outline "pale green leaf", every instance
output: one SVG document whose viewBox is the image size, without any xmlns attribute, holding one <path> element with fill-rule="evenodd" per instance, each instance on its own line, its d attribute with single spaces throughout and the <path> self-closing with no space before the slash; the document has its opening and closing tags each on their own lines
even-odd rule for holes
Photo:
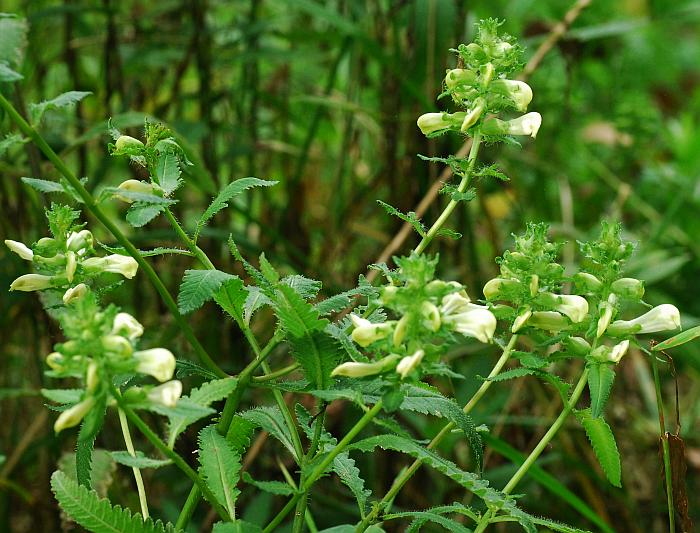
<svg viewBox="0 0 700 533">
<path fill-rule="evenodd" d="M 230 280 L 235 278 L 235 276 L 218 270 L 186 270 L 180 288 L 178 296 L 178 308 L 181 313 L 185 314 L 193 311 L 199 308 L 206 302 L 212 299 L 215 293 L 225 281 Z"/>
<path fill-rule="evenodd" d="M 137 202 L 132 204 L 126 215 L 126 221 L 133 227 L 139 228 L 144 226 L 150 222 L 165 210 L 166 205 L 162 204 L 153 204 Z"/>
<path fill-rule="evenodd" d="M 180 178 L 181 172 L 179 162 L 176 154 L 172 152 L 164 152 L 159 155 L 156 168 L 156 174 L 157 182 L 167 196 L 171 195 L 179 186 L 181 182 Z"/>
</svg>

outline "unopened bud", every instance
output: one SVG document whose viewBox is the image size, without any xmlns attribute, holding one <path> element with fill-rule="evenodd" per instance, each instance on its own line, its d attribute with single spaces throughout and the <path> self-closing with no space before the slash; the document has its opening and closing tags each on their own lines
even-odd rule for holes
<svg viewBox="0 0 700 533">
<path fill-rule="evenodd" d="M 434 332 L 436 332 L 440 327 L 441 323 L 440 312 L 438 308 L 432 302 L 424 301 L 421 306 L 421 313 L 424 319 L 423 324 L 426 328 Z"/>
<path fill-rule="evenodd" d="M 15 253 L 21 258 L 25 260 L 31 261 L 34 255 L 31 249 L 24 244 L 20 242 L 11 240 L 5 240 L 4 243 L 11 251 Z"/>
<path fill-rule="evenodd" d="M 175 407 L 182 393 L 182 383 L 178 380 L 172 380 L 153 388 L 148 392 L 147 397 L 151 402 L 169 407 Z"/>
<path fill-rule="evenodd" d="M 94 392 L 99 382 L 98 369 L 98 365 L 94 362 L 90 362 L 86 374 L 86 390 L 90 392 Z"/>
<path fill-rule="evenodd" d="M 125 135 L 120 135 L 122 136 L 118 137 L 115 143 L 115 148 L 119 151 L 131 148 L 140 148 L 144 147 L 143 142 L 133 137 Z"/>
<path fill-rule="evenodd" d="M 475 99 L 470 109 L 466 115 L 460 127 L 460 131 L 465 132 L 474 125 L 475 125 L 484 112 L 486 108 L 486 101 L 480 97 Z"/>
<path fill-rule="evenodd" d="M 106 351 L 120 358 L 126 359 L 131 356 L 133 352 L 133 348 L 129 340 L 119 335 L 107 335 L 101 338 L 101 344 Z"/>
<path fill-rule="evenodd" d="M 130 179 L 121 183 L 117 188 L 121 191 L 143 194 L 153 194 L 155 189 L 153 185 L 139 180 Z M 136 200 L 127 196 L 115 193 L 115 197 L 127 203 L 132 203 Z"/>
<path fill-rule="evenodd" d="M 453 114 L 445 113 L 429 113 L 421 115 L 417 120 L 417 124 L 423 134 L 429 136 L 445 130 L 454 129 L 456 130 L 460 128 L 466 116 L 466 112 L 458 112 Z"/>
<path fill-rule="evenodd" d="M 497 79 L 492 82 L 489 88 L 495 93 L 512 101 L 516 109 L 521 112 L 525 112 L 533 97 L 532 89 L 527 83 L 517 80 Z"/>
<path fill-rule="evenodd" d="M 619 296 L 627 299 L 640 300 L 643 296 L 645 291 L 644 287 L 644 283 L 640 280 L 633 278 L 621 278 L 611 284 L 611 290 Z"/>
<path fill-rule="evenodd" d="M 83 255 L 86 249 L 92 248 L 94 241 L 92 233 L 88 230 L 82 230 L 78 232 L 71 232 L 67 239 L 66 245 L 68 250 L 78 253 L 78 255 Z"/>
<path fill-rule="evenodd" d="M 56 371 L 60 371 L 64 369 L 65 359 L 63 355 L 57 352 L 51 352 L 46 358 L 46 363 L 51 369 Z"/>
<path fill-rule="evenodd" d="M 66 267 L 65 271 L 66 277 L 69 283 L 73 281 L 77 266 L 77 257 L 76 253 L 72 251 L 68 251 L 66 254 Z"/>
<path fill-rule="evenodd" d="M 516 317 L 513 323 L 511 330 L 512 333 L 516 333 L 525 325 L 532 315 L 532 310 L 528 307 Z"/>
<path fill-rule="evenodd" d="M 169 381 L 172 377 L 175 369 L 176 363 L 174 355 L 168 350 L 163 348 L 155 348 L 147 350 L 135 352 L 133 356 L 138 363 L 136 369 L 137 372 L 150 375 L 162 382 Z"/>
<path fill-rule="evenodd" d="M 92 273 L 108 272 L 120 274 L 129 280 L 134 277 L 138 269 L 138 264 L 133 257 L 115 254 L 104 257 L 97 257 L 89 258 L 82 262 L 82 266 L 87 272 Z"/>
<path fill-rule="evenodd" d="M 116 315 L 113 323 L 112 334 L 126 337 L 132 341 L 140 337 L 144 331 L 143 327 L 134 317 L 127 313 L 121 312 Z"/>
<path fill-rule="evenodd" d="M 67 304 L 84 296 L 88 292 L 88 288 L 85 284 L 81 283 L 72 288 L 67 289 L 63 296 L 63 303 Z"/>
<path fill-rule="evenodd" d="M 588 355 L 591 351 L 591 346 L 584 338 L 580 337 L 567 337 L 562 341 L 564 345 L 569 351 L 578 356 L 584 356 Z"/>
<path fill-rule="evenodd" d="M 331 372 L 331 376 L 339 376 L 352 377 L 356 378 L 379 374 L 394 368 L 400 356 L 396 354 L 392 354 L 382 359 L 372 363 L 350 362 L 344 363 L 338 366 Z"/>
<path fill-rule="evenodd" d="M 64 429 L 78 425 L 89 411 L 91 410 L 95 402 L 94 397 L 90 396 L 89 397 L 61 413 L 54 424 L 54 430 L 57 434 Z"/>
<path fill-rule="evenodd" d="M 528 321 L 528 326 L 548 331 L 556 332 L 567 328 L 569 324 L 566 318 L 561 314 L 554 311 L 538 311 L 532 313 L 532 315 Z"/>
<path fill-rule="evenodd" d="M 585 272 L 579 272 L 573 277 L 576 285 L 587 292 L 594 292 L 598 290 L 602 287 L 602 283 L 597 277 L 592 274 Z"/>
<path fill-rule="evenodd" d="M 492 118 L 485 120 L 482 126 L 482 133 L 489 135 L 526 135 L 535 138 L 540 128 L 542 119 L 540 114 L 536 112 L 531 112 L 514 119 L 508 121 L 504 121 L 496 118 Z"/>
<path fill-rule="evenodd" d="M 14 280 L 10 286 L 10 291 L 18 290 L 26 292 L 42 290 L 49 288 L 53 286 L 54 278 L 53 276 L 42 275 L 38 274 L 26 274 Z"/>
<path fill-rule="evenodd" d="M 493 278 L 484 285 L 483 293 L 487 300 L 492 300 L 499 299 L 506 290 L 515 288 L 519 286 L 520 282 L 516 280 L 500 278 Z"/>
</svg>

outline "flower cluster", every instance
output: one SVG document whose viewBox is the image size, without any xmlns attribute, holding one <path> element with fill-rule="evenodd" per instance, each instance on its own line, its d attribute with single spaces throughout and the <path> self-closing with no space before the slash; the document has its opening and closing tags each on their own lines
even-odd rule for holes
<svg viewBox="0 0 700 533">
<path fill-rule="evenodd" d="M 373 362 L 356 361 L 344 363 L 334 369 L 333 376 L 363 377 L 394 371 L 400 379 L 406 379 L 414 373 L 425 359 L 432 362 L 437 361 L 445 347 L 445 342 L 456 334 L 477 339 L 483 343 L 491 342 L 496 328 L 496 319 L 487 307 L 472 303 L 463 286 L 458 283 L 433 279 L 436 260 L 415 254 L 409 257 L 394 258 L 399 268 L 394 272 L 387 272 L 390 283 L 381 288 L 378 304 L 396 316 L 395 320 L 372 321 L 354 314 L 350 316 L 352 329 L 351 338 L 358 345 L 376 354 L 377 358 Z"/>
<path fill-rule="evenodd" d="M 111 395 L 110 385 L 115 375 L 135 373 L 151 376 L 163 384 L 156 387 L 126 391 L 132 396 L 137 393 L 150 401 L 171 407 L 175 405 L 182 391 L 182 383 L 172 379 L 176 363 L 173 354 L 163 347 L 137 351 L 137 344 L 144 331 L 143 326 L 132 316 L 118 310 L 114 305 L 101 310 L 92 291 L 88 293 L 58 315 L 59 322 L 69 340 L 55 345 L 55 351 L 47 356 L 46 363 L 51 369 L 49 375 L 56 377 L 78 377 L 83 379 L 85 388 L 79 402 L 61 413 L 54 426 L 56 432 L 77 425 L 90 410 Z"/>
<path fill-rule="evenodd" d="M 93 278 L 103 273 L 112 273 L 119 274 L 128 279 L 134 278 L 139 265 L 132 257 L 116 254 L 101 257 L 95 256 L 94 239 L 90 231 L 74 224 L 79 213 L 66 206 L 53 204 L 47 215 L 53 236 L 39 239 L 31 248 L 20 242 L 11 240 L 4 240 L 7 247 L 23 259 L 31 261 L 36 273 L 22 275 L 10 284 L 10 290 L 33 291 L 53 290 L 62 292 L 62 302 L 67 304 L 86 294 Z"/>
<path fill-rule="evenodd" d="M 521 49 L 506 35 L 498 35 L 497 31 L 500 24 L 494 20 L 486 20 L 479 24 L 475 42 L 461 46 L 456 50 L 461 67 L 448 71 L 444 79 L 445 87 L 443 95 L 449 95 L 456 104 L 466 110 L 452 113 L 427 113 L 418 118 L 417 125 L 426 136 L 431 137 L 454 131 L 473 135 L 477 132 L 494 139 L 506 135 L 524 135 L 535 138 L 541 124 L 541 115 L 533 111 L 510 120 L 502 120 L 494 116 L 504 111 L 513 110 L 524 113 L 533 98 L 532 88 L 525 82 L 506 78 L 520 63 Z"/>
</svg>

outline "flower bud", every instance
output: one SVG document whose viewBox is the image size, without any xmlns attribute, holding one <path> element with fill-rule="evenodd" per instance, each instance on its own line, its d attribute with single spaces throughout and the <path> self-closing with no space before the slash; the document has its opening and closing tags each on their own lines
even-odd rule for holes
<svg viewBox="0 0 700 533">
<path fill-rule="evenodd" d="M 483 293 L 487 300 L 494 300 L 500 297 L 505 289 L 511 289 L 519 286 L 520 282 L 516 280 L 500 278 L 493 278 L 484 285 Z"/>
<path fill-rule="evenodd" d="M 384 339 L 392 333 L 394 322 L 375 323 L 371 323 L 368 325 L 355 328 L 350 337 L 358 344 L 363 347 L 366 347 L 375 342 Z"/>
<path fill-rule="evenodd" d="M 68 282 L 72 282 L 77 268 L 77 257 L 76 253 L 72 251 L 68 251 L 66 254 L 66 267 L 65 271 Z"/>
<path fill-rule="evenodd" d="M 104 257 L 97 257 L 89 258 L 82 262 L 83 268 L 88 272 L 98 273 L 103 272 L 107 272 L 120 274 L 129 279 L 134 277 L 138 269 L 138 264 L 133 257 L 115 254 Z"/>
<path fill-rule="evenodd" d="M 132 316 L 128 313 L 120 312 L 115 317 L 113 323 L 112 334 L 126 337 L 130 340 L 133 341 L 138 338 L 143 334 L 144 330 L 143 326 Z"/>
<path fill-rule="evenodd" d="M 540 114 L 536 112 L 531 112 L 512 120 L 505 121 L 495 118 L 491 118 L 484 121 L 482 128 L 483 133 L 489 135 L 527 135 L 535 138 L 541 125 L 542 118 Z"/>
<path fill-rule="evenodd" d="M 140 148 L 144 146 L 143 142 L 133 137 L 125 135 L 120 135 L 122 136 L 118 137 L 115 143 L 115 148 L 119 151 L 124 150 L 130 148 Z"/>
<path fill-rule="evenodd" d="M 167 381 L 171 379 L 175 370 L 176 362 L 174 355 L 168 350 L 163 348 L 156 348 L 143 351 L 138 351 L 133 354 L 134 358 L 138 363 L 136 369 L 137 372 L 150 375 L 157 379 L 158 381 L 163 382 Z"/>
<path fill-rule="evenodd" d="M 129 192 L 144 194 L 153 194 L 155 189 L 152 184 L 137 180 L 130 179 L 121 183 L 118 187 L 119 190 Z M 115 197 L 127 203 L 132 203 L 136 200 L 127 196 L 122 195 L 118 193 L 115 193 Z"/>
<path fill-rule="evenodd" d="M 58 242 L 54 239 L 49 237 L 45 237 L 40 239 L 33 247 L 37 255 L 39 255 L 47 257 L 51 257 L 57 253 L 58 249 Z"/>
<path fill-rule="evenodd" d="M 42 290 L 52 287 L 52 283 L 54 279 L 54 276 L 49 276 L 37 274 L 27 274 L 21 276 L 13 281 L 9 290 L 12 291 L 16 290 L 28 292 Z"/>
<path fill-rule="evenodd" d="M 131 356 L 133 352 L 133 348 L 129 340 L 119 335 L 107 335 L 101 338 L 101 343 L 104 349 L 111 354 L 125 359 Z"/>
<path fill-rule="evenodd" d="M 398 287 L 390 285 L 388 285 L 381 288 L 380 295 L 383 304 L 388 304 L 394 299 L 398 292 Z"/>
<path fill-rule="evenodd" d="M 178 380 L 172 380 L 155 387 L 148 392 L 147 397 L 152 403 L 160 404 L 169 407 L 175 407 L 182 393 L 182 383 Z"/>
<path fill-rule="evenodd" d="M 455 293 L 460 295 L 465 298 L 469 299 L 463 285 L 455 281 L 434 280 L 425 285 L 425 290 L 426 294 L 432 297 L 444 295 L 445 292 Z"/>
<path fill-rule="evenodd" d="M 644 283 L 640 280 L 633 278 L 621 278 L 611 284 L 611 290 L 619 296 L 627 299 L 640 300 L 643 296 L 645 291 L 644 287 Z"/>
<path fill-rule="evenodd" d="M 410 320 L 410 315 L 406 314 L 398 321 L 393 333 L 392 342 L 393 346 L 396 347 L 400 346 L 404 339 L 407 331 L 408 323 Z"/>
<path fill-rule="evenodd" d="M 574 276 L 574 280 L 577 286 L 583 289 L 588 292 L 594 292 L 598 290 L 602 287 L 602 283 L 597 277 L 592 274 L 585 272 L 579 272 Z"/>
<path fill-rule="evenodd" d="M 681 324 L 680 319 L 680 312 L 676 307 L 670 304 L 663 304 L 655 307 L 643 315 L 632 320 L 626 321 L 619 320 L 612 323 L 608 329 L 608 333 L 613 336 L 624 334 L 641 334 L 652 333 L 680 328 Z"/>
<path fill-rule="evenodd" d="M 537 311 L 532 313 L 532 315 L 528 321 L 529 326 L 547 331 L 556 332 L 567 328 L 569 324 L 567 319 L 560 313 L 553 311 Z"/>
<path fill-rule="evenodd" d="M 61 353 L 57 352 L 51 352 L 46 358 L 46 363 L 51 369 L 56 371 L 60 371 L 64 369 L 65 359 Z"/>
<path fill-rule="evenodd" d="M 496 327 L 497 323 L 496 319 L 490 311 L 484 308 L 476 308 L 465 312 L 451 315 L 444 317 L 445 324 L 449 325 L 456 332 L 466 336 L 475 338 L 481 342 L 487 343 L 492 340 Z"/>
<path fill-rule="evenodd" d="M 85 284 L 81 283 L 72 288 L 67 289 L 63 296 L 63 303 L 66 305 L 72 301 L 82 297 L 88 292 L 88 288 Z"/>
<path fill-rule="evenodd" d="M 459 129 L 461 126 L 467 114 L 463 112 L 458 112 L 453 114 L 445 113 L 429 113 L 421 115 L 417 120 L 417 124 L 423 134 L 427 136 L 449 129 Z"/>
<path fill-rule="evenodd" d="M 495 68 L 492 62 L 488 62 L 480 67 L 481 80 L 481 85 L 485 88 L 489 86 L 493 79 L 495 74 Z"/>
<path fill-rule="evenodd" d="M 372 363 L 348 362 L 338 366 L 331 372 L 331 376 L 362 377 L 379 374 L 395 367 L 396 363 L 400 356 L 396 354 L 392 354 L 380 360 Z"/>
<path fill-rule="evenodd" d="M 421 362 L 425 354 L 424 350 L 417 350 L 413 355 L 409 356 L 403 357 L 396 367 L 396 371 L 401 377 L 401 379 L 405 379 Z"/>
<path fill-rule="evenodd" d="M 608 296 L 607 301 L 599 303 L 599 309 L 601 313 L 597 326 L 597 338 L 600 338 L 608 328 L 610 324 L 617 300 L 617 296 L 613 293 Z"/>
<path fill-rule="evenodd" d="M 530 294 L 533 298 L 538 294 L 539 288 L 539 276 L 535 274 L 533 274 L 530 279 L 530 284 L 529 286 L 530 290 Z"/>
<path fill-rule="evenodd" d="M 486 102 L 483 98 L 479 97 L 473 103 L 469 111 L 466 115 L 460 127 L 460 131 L 465 132 L 475 124 L 479 119 L 485 110 L 486 108 Z"/>
<path fill-rule="evenodd" d="M 57 434 L 64 429 L 78 425 L 89 411 L 91 410 L 95 402 L 94 397 L 90 396 L 89 397 L 66 410 L 61 413 L 54 424 L 54 430 Z"/>
<path fill-rule="evenodd" d="M 4 243 L 11 251 L 15 253 L 21 258 L 25 260 L 31 261 L 34 255 L 31 249 L 24 244 L 20 242 L 11 240 L 5 240 Z"/>
<path fill-rule="evenodd" d="M 516 333 L 525 325 L 532 315 L 532 310 L 528 307 L 516 317 L 513 323 L 511 330 L 512 333 Z"/>
<path fill-rule="evenodd" d="M 421 306 L 421 313 L 424 319 L 423 324 L 426 328 L 434 332 L 436 332 L 440 327 L 441 323 L 440 312 L 438 308 L 432 302 L 424 301 Z"/>
<path fill-rule="evenodd" d="M 459 69 L 452 69 L 448 71 L 445 77 L 445 83 L 447 88 L 451 90 L 476 83 L 476 73 L 471 70 L 457 68 Z"/>
<path fill-rule="evenodd" d="M 616 345 L 612 348 L 611 352 L 608 356 L 608 360 L 614 363 L 619 363 L 622 358 L 628 350 L 630 343 L 629 339 L 622 342 Z"/>
<path fill-rule="evenodd" d="M 567 316 L 574 323 L 580 323 L 588 316 L 589 306 L 586 299 L 577 295 L 558 295 L 557 297 L 558 303 L 554 305 L 554 309 Z"/>
<path fill-rule="evenodd" d="M 562 341 L 565 347 L 571 352 L 576 355 L 580 356 L 584 356 L 588 355 L 591 351 L 591 346 L 584 338 L 580 337 L 568 337 Z"/>
<path fill-rule="evenodd" d="M 525 112 L 533 97 L 532 90 L 528 84 L 524 82 L 516 80 L 498 79 L 492 82 L 489 87 L 493 92 L 511 100 L 519 112 Z"/>
<path fill-rule="evenodd" d="M 94 241 L 92 233 L 88 230 L 82 230 L 78 232 L 71 232 L 68 237 L 66 244 L 68 250 L 78 253 L 78 255 L 83 255 L 86 249 L 92 248 Z"/>
</svg>

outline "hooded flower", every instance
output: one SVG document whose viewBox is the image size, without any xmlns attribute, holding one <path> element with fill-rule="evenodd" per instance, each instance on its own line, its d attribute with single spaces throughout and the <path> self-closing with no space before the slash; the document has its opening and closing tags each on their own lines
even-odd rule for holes
<svg viewBox="0 0 700 533">
<path fill-rule="evenodd" d="M 34 255 L 31 249 L 24 244 L 20 242 L 11 240 L 5 240 L 4 243 L 11 251 L 15 253 L 21 258 L 25 260 L 31 261 Z"/>
<path fill-rule="evenodd" d="M 133 257 L 115 254 L 104 257 L 97 257 L 89 258 L 82 262 L 82 266 L 88 271 L 97 272 L 107 272 L 120 274 L 129 280 L 135 276 L 138 269 L 138 264 Z"/>
<path fill-rule="evenodd" d="M 597 338 L 599 338 L 603 335 L 610 325 L 617 300 L 617 296 L 613 293 L 611 293 L 606 301 L 599 304 L 599 309 L 601 312 L 597 325 Z"/>
<path fill-rule="evenodd" d="M 64 304 L 68 304 L 72 301 L 82 297 L 88 292 L 88 288 L 85 284 L 81 283 L 74 287 L 67 289 L 63 296 L 63 300 Z"/>
<path fill-rule="evenodd" d="M 476 307 L 467 311 L 443 317 L 444 323 L 450 326 L 456 332 L 466 336 L 475 338 L 481 342 L 487 343 L 492 340 L 497 324 L 496 318 L 488 309 L 475 306 Z"/>
<path fill-rule="evenodd" d="M 540 114 L 536 112 L 531 112 L 514 119 L 505 121 L 495 118 L 491 118 L 484 121 L 482 128 L 483 133 L 489 135 L 526 135 L 535 138 L 541 125 L 542 118 Z"/>
<path fill-rule="evenodd" d="M 630 340 L 626 340 L 614 346 L 608 356 L 608 360 L 615 363 L 619 363 L 622 358 L 627 352 L 630 344 Z"/>
<path fill-rule="evenodd" d="M 16 290 L 28 292 L 42 290 L 52 287 L 52 283 L 55 277 L 39 274 L 25 274 L 14 280 L 10 286 L 11 291 Z"/>
<path fill-rule="evenodd" d="M 516 80 L 498 79 L 491 82 L 489 87 L 492 91 L 507 98 L 512 101 L 517 110 L 521 112 L 525 112 L 533 97 L 532 90 L 528 84 L 522 81 Z"/>
<path fill-rule="evenodd" d="M 662 304 L 652 309 L 643 315 L 632 320 L 627 321 L 619 320 L 614 322 L 609 326 L 608 331 L 609 335 L 632 334 L 641 334 L 652 333 L 680 328 L 681 324 L 680 319 L 680 312 L 676 307 L 670 304 Z"/>
<path fill-rule="evenodd" d="M 400 356 L 396 354 L 392 354 L 382 359 L 373 363 L 351 362 L 347 362 L 337 366 L 331 373 L 331 377 L 339 376 L 352 377 L 356 378 L 379 374 L 389 370 L 395 366 Z"/>
<path fill-rule="evenodd" d="M 78 255 L 83 255 L 86 249 L 93 246 L 94 239 L 92 233 L 88 230 L 82 230 L 78 232 L 71 232 L 67 239 L 66 245 L 68 250 L 78 253 Z"/>
<path fill-rule="evenodd" d="M 459 129 L 464 121 L 467 114 L 464 112 L 457 112 L 452 114 L 446 113 L 429 113 L 421 115 L 417 120 L 417 124 L 423 134 L 427 136 L 444 130 L 453 129 Z"/>
<path fill-rule="evenodd" d="M 125 336 L 132 341 L 142 336 L 144 329 L 142 325 L 132 316 L 128 313 L 120 312 L 115 316 L 112 330 L 112 334 Z"/>
<path fill-rule="evenodd" d="M 155 387 L 148 392 L 147 397 L 151 402 L 169 407 L 175 407 L 182 393 L 182 383 L 178 380 L 172 380 Z"/>
<path fill-rule="evenodd" d="M 415 368 L 419 366 L 425 354 L 425 351 L 418 349 L 413 355 L 409 356 L 403 357 L 396 367 L 396 371 L 401 377 L 401 379 L 405 379 Z"/>
<path fill-rule="evenodd" d="M 375 324 L 352 313 L 350 317 L 355 327 L 351 335 L 352 339 L 358 344 L 363 347 L 367 347 L 374 342 L 385 338 L 391 334 L 393 329 L 393 323 L 389 322 L 379 323 Z"/>
<path fill-rule="evenodd" d="M 172 377 L 175 369 L 176 363 L 174 355 L 168 350 L 163 348 L 155 348 L 143 351 L 138 351 L 133 354 L 134 359 L 138 362 L 136 369 L 137 372 L 150 375 L 157 379 L 158 381 L 163 382 L 170 380 Z"/>
</svg>

